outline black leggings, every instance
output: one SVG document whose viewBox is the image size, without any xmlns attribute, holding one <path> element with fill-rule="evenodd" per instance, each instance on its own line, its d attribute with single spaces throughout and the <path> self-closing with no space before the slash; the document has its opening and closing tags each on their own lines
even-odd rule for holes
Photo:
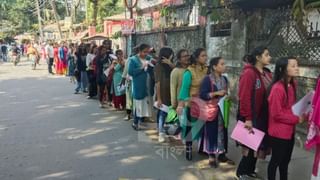
<svg viewBox="0 0 320 180">
<path fill-rule="evenodd" d="M 97 95 L 97 87 L 96 78 L 94 74 L 94 71 L 92 70 L 88 70 L 87 72 L 89 83 L 89 92 L 88 96 L 93 97 Z"/>
<path fill-rule="evenodd" d="M 276 178 L 276 173 L 278 166 L 279 168 L 280 176 L 280 180 L 287 180 L 288 178 L 288 166 L 290 161 L 294 146 L 294 137 L 290 140 L 286 140 L 273 137 L 270 137 L 270 142 L 272 150 L 272 156 L 268 166 L 268 180 L 275 180 Z"/>
<path fill-rule="evenodd" d="M 249 156 L 243 156 L 238 166 L 237 172 L 237 176 L 245 175 L 249 175 L 254 173 L 255 171 L 257 159 L 254 155 L 254 151 L 250 149 L 248 155 Z"/>
</svg>

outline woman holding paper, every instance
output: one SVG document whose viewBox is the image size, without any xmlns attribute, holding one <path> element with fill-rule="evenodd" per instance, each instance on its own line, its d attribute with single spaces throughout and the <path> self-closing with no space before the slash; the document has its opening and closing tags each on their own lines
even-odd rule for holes
<svg viewBox="0 0 320 180">
<path fill-rule="evenodd" d="M 123 55 L 123 51 L 121 50 L 117 50 L 116 52 L 117 60 L 114 60 L 111 66 L 112 67 L 114 68 L 113 78 L 112 82 L 113 100 L 114 107 L 118 110 L 123 110 L 125 107 L 126 100 L 125 97 L 125 88 L 122 89 L 121 86 L 122 75 L 125 63 L 124 60 Z"/>
<path fill-rule="evenodd" d="M 272 74 L 269 69 L 265 68 L 266 66 L 270 64 L 271 58 L 269 51 L 266 47 L 256 47 L 250 56 L 248 56 L 248 64 L 244 68 L 239 81 L 239 109 L 238 113 L 237 118 L 245 123 L 245 129 L 246 127 L 250 133 L 252 128 L 256 128 L 266 133 L 267 131 L 268 123 L 267 114 L 268 116 L 267 105 L 267 90 L 272 81 Z M 257 159 L 258 157 L 264 159 L 266 155 L 270 153 L 270 149 L 268 146 L 267 141 L 268 140 L 264 139 L 259 148 L 257 152 L 251 149 L 246 146 L 242 145 L 242 154 L 243 156 L 238 166 L 236 174 L 240 178 L 244 178 L 257 177 L 255 170 Z"/>
<path fill-rule="evenodd" d="M 134 113 L 134 122 L 132 126 L 134 130 L 139 130 L 139 124 L 144 117 L 151 117 L 152 115 L 153 100 L 152 98 L 154 94 L 154 80 L 153 67 L 148 63 L 147 56 L 150 50 L 150 46 L 146 44 L 141 44 L 139 47 L 139 53 L 131 58 L 129 65 L 128 72 L 129 75 L 132 76 L 133 92 L 132 97 L 133 95 Z"/>
<path fill-rule="evenodd" d="M 157 107 L 160 108 L 164 105 L 167 106 L 171 106 L 170 89 L 170 74 L 173 68 L 174 68 L 174 64 L 172 62 L 172 58 L 173 60 L 174 53 L 172 49 L 168 47 L 164 47 L 160 49 L 159 54 L 159 58 L 160 58 L 154 69 L 155 75 L 156 88 L 157 100 Z M 167 112 L 164 111 L 160 109 L 158 110 L 157 119 L 159 135 L 158 141 L 160 142 L 164 142 L 165 141 L 165 137 L 164 124 L 167 116 Z"/>
<path fill-rule="evenodd" d="M 200 85 L 203 79 L 207 73 L 207 65 L 206 67 L 207 59 L 207 54 L 205 48 L 197 48 L 191 57 L 191 63 L 184 73 L 180 92 L 178 97 L 179 101 L 179 104 L 177 108 L 177 113 L 182 116 L 179 117 L 181 118 L 180 122 L 182 129 L 182 138 L 186 140 L 186 159 L 190 161 L 192 160 L 192 140 L 198 140 L 201 134 L 201 130 L 203 125 L 203 121 L 200 121 L 196 118 L 191 117 L 190 112 L 190 105 L 189 101 L 190 101 L 192 97 L 198 97 L 199 95 Z"/>
<path fill-rule="evenodd" d="M 101 108 L 105 108 L 106 107 L 105 104 L 104 99 L 105 101 L 107 91 L 106 88 L 107 77 L 105 72 L 109 65 L 109 59 L 105 56 L 107 56 L 107 48 L 104 46 L 100 46 L 98 49 L 97 55 L 96 58 L 96 70 L 97 76 L 96 78 L 98 87 L 99 97 L 100 106 Z"/>
<path fill-rule="evenodd" d="M 206 121 L 203 129 L 203 133 L 200 142 L 201 151 L 206 152 L 209 156 L 209 165 L 216 168 L 218 166 L 217 157 L 218 155 L 218 161 L 223 162 L 228 162 L 232 164 L 234 163 L 225 156 L 225 154 L 227 152 L 228 140 L 228 134 L 227 129 L 224 122 L 223 113 L 219 110 L 216 116 L 212 121 Z M 216 57 L 211 59 L 208 69 L 208 74 L 203 80 L 201 84 L 200 91 L 200 98 L 207 101 L 214 99 L 218 101 L 223 97 L 227 95 L 228 89 L 228 82 L 227 77 L 222 75 L 225 71 L 226 68 L 224 59 L 221 57 Z"/>
<path fill-rule="evenodd" d="M 286 57 L 284 58 L 280 58 L 276 63 L 274 75 L 274 79 L 271 87 L 271 91 L 268 99 L 269 105 L 269 124 L 268 131 L 270 138 L 270 143 L 272 150 L 272 156 L 268 168 L 268 180 L 276 180 L 276 172 L 279 167 L 280 175 L 280 180 L 288 180 L 288 167 L 291 157 L 293 150 L 294 144 L 295 128 L 296 124 L 303 122 L 305 118 L 303 116 L 299 117 L 293 114 L 292 107 L 296 101 L 296 90 L 297 86 L 294 78 L 298 76 L 299 74 L 298 62 L 297 62 L 296 58 L 290 57 Z"/>
</svg>

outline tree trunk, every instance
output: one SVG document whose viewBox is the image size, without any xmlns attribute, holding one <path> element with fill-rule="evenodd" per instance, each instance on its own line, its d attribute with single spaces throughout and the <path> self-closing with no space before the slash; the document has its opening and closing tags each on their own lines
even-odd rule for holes
<svg viewBox="0 0 320 180">
<path fill-rule="evenodd" d="M 57 12 L 56 7 L 54 0 L 50 0 L 50 3 L 52 7 L 54 15 L 57 25 L 59 32 L 60 38 L 62 41 L 62 33 L 59 21 Z"/>
<path fill-rule="evenodd" d="M 68 5 L 68 0 L 65 0 L 65 4 L 66 12 L 66 16 L 69 17 L 70 15 Z"/>
<path fill-rule="evenodd" d="M 95 26 L 97 25 L 97 20 L 98 6 L 98 0 L 91 0 L 91 1 L 93 4 L 93 15 L 92 24 L 90 25 Z"/>
</svg>

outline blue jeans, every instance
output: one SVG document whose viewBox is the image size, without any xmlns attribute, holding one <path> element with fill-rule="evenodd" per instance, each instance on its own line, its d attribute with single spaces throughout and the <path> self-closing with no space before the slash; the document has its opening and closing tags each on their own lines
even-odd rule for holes
<svg viewBox="0 0 320 180">
<path fill-rule="evenodd" d="M 82 88 L 81 86 L 82 90 L 82 91 L 86 91 L 88 83 L 88 81 L 87 72 L 85 71 L 81 71 L 81 84 Z"/>
<path fill-rule="evenodd" d="M 81 87 L 81 81 L 77 81 L 77 83 L 75 91 L 78 92 L 80 91 Z"/>
<path fill-rule="evenodd" d="M 165 121 L 167 116 L 167 113 L 163 111 L 159 110 L 158 109 L 157 118 L 157 124 L 159 133 L 165 133 L 164 126 Z"/>
<path fill-rule="evenodd" d="M 139 122 L 143 122 L 143 119 L 145 118 L 141 117 L 137 117 L 136 112 L 135 110 L 134 112 L 134 124 L 137 125 L 138 125 Z"/>
</svg>

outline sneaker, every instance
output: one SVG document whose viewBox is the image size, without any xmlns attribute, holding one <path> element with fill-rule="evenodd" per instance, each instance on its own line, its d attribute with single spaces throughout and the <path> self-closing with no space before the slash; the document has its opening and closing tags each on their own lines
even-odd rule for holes
<svg viewBox="0 0 320 180">
<path fill-rule="evenodd" d="M 138 125 L 137 125 L 133 123 L 132 126 L 132 128 L 136 131 L 140 130 L 139 129 Z"/>
<path fill-rule="evenodd" d="M 252 180 L 255 178 L 253 178 L 248 175 L 241 175 L 237 178 L 240 180 Z"/>
<path fill-rule="evenodd" d="M 106 108 L 105 105 L 100 103 L 99 106 L 101 108 Z"/>
<path fill-rule="evenodd" d="M 129 114 L 126 118 L 124 118 L 125 121 L 129 121 L 131 118 Z"/>
<path fill-rule="evenodd" d="M 79 94 L 79 91 L 75 91 L 74 94 Z"/>
<path fill-rule="evenodd" d="M 165 142 L 165 134 L 163 133 L 159 133 L 158 142 L 162 143 Z"/>
</svg>

